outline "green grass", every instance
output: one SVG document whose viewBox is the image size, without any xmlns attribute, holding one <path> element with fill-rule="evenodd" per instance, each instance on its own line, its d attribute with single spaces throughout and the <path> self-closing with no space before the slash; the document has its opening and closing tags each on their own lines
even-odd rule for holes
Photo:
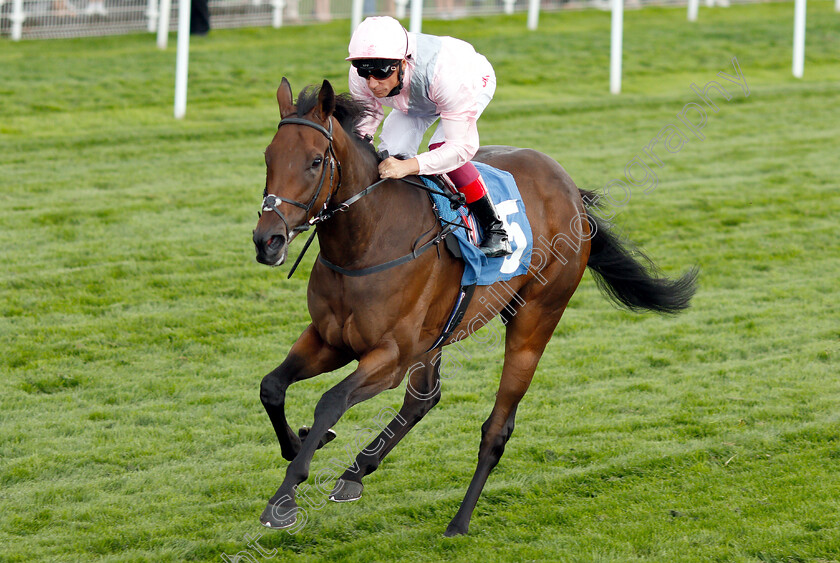
<svg viewBox="0 0 840 563">
<path fill-rule="evenodd" d="M 790 77 L 792 3 L 701 10 L 698 24 L 688 25 L 684 9 L 647 9 L 625 13 L 624 94 L 612 97 L 608 91 L 609 13 L 597 11 L 543 14 L 537 33 L 526 33 L 524 15 L 425 23 L 425 31 L 467 38 L 494 63 L 499 79 L 498 95 L 481 119 L 482 142 L 535 147 L 558 159 L 582 188 L 604 187 L 695 96 L 688 86 L 714 80 L 736 55 L 750 88 L 708 116 L 704 142 L 691 140 L 656 170 L 660 185 L 649 194 L 637 189 L 615 218 L 617 228 L 645 248 L 671 277 L 696 264 L 702 276 L 692 309 L 677 318 L 632 315 L 610 307 L 587 274 L 563 319 L 519 410 L 516 431 L 480 500 L 467 538 L 444 539 L 441 534 L 456 511 L 474 469 L 480 426 L 491 409 L 503 357 L 499 349 L 476 340 L 454 355 L 463 367 L 443 384 L 443 400 L 371 476 L 361 502 L 316 509 L 300 534 L 263 533 L 256 520 L 286 468 L 257 394 L 262 375 L 277 365 L 308 320 L 304 287 L 313 252 L 293 280 L 255 263 L 250 239 L 264 179 L 263 152 L 279 120 L 273 92 L 285 74 L 295 90 L 326 77 L 345 91 L 347 22 L 304 28 L 217 31 L 193 40 L 188 115 L 182 122 L 172 119 L 174 48 L 160 52 L 149 35 L 0 44 L 0 281 L 0 561 L 221 561 L 221 555 L 248 551 L 260 560 L 435 561 L 837 561 L 840 557 L 840 337 L 838 220 L 840 132 L 840 22 L 831 2 L 810 2 L 804 79 Z M 313 475 L 344 454 L 382 408 L 402 403 L 399 389 L 353 408 L 336 427 L 340 437 L 314 458 Z M 315 403 L 347 370 L 293 386 L 287 411 L 292 425 L 310 424 Z M 259 555 L 243 538 L 258 533 L 272 559 Z"/>
</svg>

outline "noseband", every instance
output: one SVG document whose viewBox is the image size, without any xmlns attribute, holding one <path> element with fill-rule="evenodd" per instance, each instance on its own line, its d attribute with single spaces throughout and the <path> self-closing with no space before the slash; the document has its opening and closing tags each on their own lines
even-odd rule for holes
<svg viewBox="0 0 840 563">
<path fill-rule="evenodd" d="M 278 129 L 284 125 L 297 124 L 313 128 L 322 133 L 329 140 L 328 152 L 323 164 L 323 170 L 317 189 L 311 199 L 306 204 L 279 196 L 267 193 L 267 185 L 264 192 L 264 199 L 262 205 L 262 211 L 273 211 L 278 215 L 285 225 L 288 232 L 301 232 L 309 230 L 312 226 L 329 218 L 331 214 L 327 212 L 328 205 L 341 184 L 341 167 L 333 149 L 332 119 L 328 119 L 329 129 L 307 119 L 299 118 L 284 118 L 279 122 Z M 321 211 L 303 224 L 290 230 L 287 219 L 279 209 L 280 201 L 303 209 L 308 213 L 313 207 L 323 188 L 327 174 L 327 164 L 329 164 L 329 185 L 332 186 L 335 170 L 338 169 L 338 182 L 327 198 Z"/>
</svg>

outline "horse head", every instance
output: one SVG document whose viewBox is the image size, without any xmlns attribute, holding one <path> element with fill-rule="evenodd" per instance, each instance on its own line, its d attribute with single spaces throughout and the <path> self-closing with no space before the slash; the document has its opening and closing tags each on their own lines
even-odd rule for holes
<svg viewBox="0 0 840 563">
<path fill-rule="evenodd" d="M 328 81 L 324 80 L 314 104 L 295 105 L 289 81 L 284 77 L 277 91 L 281 120 L 276 133 L 265 151 L 266 181 L 261 215 L 253 234 L 257 261 L 266 265 L 279 266 L 285 262 L 289 245 L 296 235 L 310 228 L 315 216 L 327 203 L 340 181 L 336 171 L 339 166 L 333 148 L 333 114 L 336 102 L 334 90 Z"/>
</svg>

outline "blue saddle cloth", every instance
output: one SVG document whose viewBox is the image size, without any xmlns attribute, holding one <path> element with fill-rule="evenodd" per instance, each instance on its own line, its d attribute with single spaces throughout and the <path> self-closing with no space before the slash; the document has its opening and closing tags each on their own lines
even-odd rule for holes
<svg viewBox="0 0 840 563">
<path fill-rule="evenodd" d="M 532 233 L 523 202 L 513 176 L 509 173 L 478 162 L 474 162 L 486 184 L 491 198 L 508 233 L 513 252 L 510 256 L 489 259 L 476 247 L 484 237 L 477 224 L 464 207 L 452 211 L 449 201 L 443 196 L 431 194 L 434 203 L 442 223 L 449 222 L 463 225 L 468 228 L 457 228 L 452 235 L 457 238 L 465 265 L 465 270 L 461 280 L 461 285 L 490 285 L 498 281 L 506 281 L 516 276 L 525 274 L 530 266 L 532 249 Z M 433 189 L 440 189 L 433 181 L 423 177 L 423 182 Z"/>
</svg>

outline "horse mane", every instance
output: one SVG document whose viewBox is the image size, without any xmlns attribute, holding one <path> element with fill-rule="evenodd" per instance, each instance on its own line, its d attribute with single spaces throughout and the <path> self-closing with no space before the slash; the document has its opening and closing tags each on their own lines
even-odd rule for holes
<svg viewBox="0 0 840 563">
<path fill-rule="evenodd" d="M 372 143 L 362 138 L 357 129 L 359 124 L 366 118 L 373 114 L 371 110 L 365 103 L 356 100 L 348 93 L 340 93 L 335 96 L 335 109 L 333 114 L 345 131 L 355 140 L 377 156 L 377 163 L 381 160 L 375 150 Z M 318 101 L 320 88 L 310 85 L 303 89 L 299 94 L 296 105 L 297 116 L 301 118 L 314 109 Z"/>
</svg>

